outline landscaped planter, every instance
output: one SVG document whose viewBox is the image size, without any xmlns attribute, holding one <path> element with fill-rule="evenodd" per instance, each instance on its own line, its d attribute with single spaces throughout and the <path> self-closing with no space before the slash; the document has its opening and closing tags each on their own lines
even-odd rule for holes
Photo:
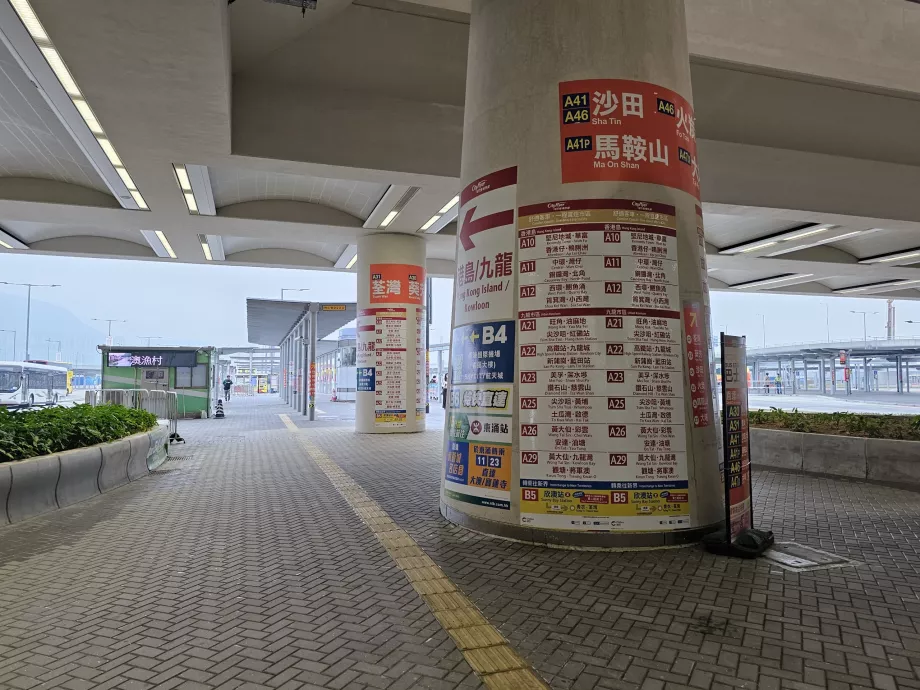
<svg viewBox="0 0 920 690">
<path fill-rule="evenodd" d="M 168 427 L 160 426 L 149 432 L 138 434 L 113 442 L 20 461 L 0 464 L 0 523 L 17 522 L 88 499 L 142 477 L 165 460 L 168 441 Z"/>
<path fill-rule="evenodd" d="M 751 427 L 751 460 L 755 467 L 768 467 L 852 478 L 911 485 L 920 489 L 920 442 L 797 432 Z"/>
</svg>

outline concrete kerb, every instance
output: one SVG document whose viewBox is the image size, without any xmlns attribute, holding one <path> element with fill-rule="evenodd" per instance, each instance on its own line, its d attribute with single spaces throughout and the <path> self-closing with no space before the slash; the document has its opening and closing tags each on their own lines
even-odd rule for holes
<svg viewBox="0 0 920 690">
<path fill-rule="evenodd" d="M 102 465 L 99 475 L 99 486 L 102 493 L 126 484 L 130 481 L 128 474 L 128 463 L 130 459 L 131 451 L 130 440 L 126 438 L 112 443 L 102 445 Z"/>
<path fill-rule="evenodd" d="M 146 460 L 148 471 L 156 470 L 168 457 L 169 439 L 169 431 L 168 424 L 161 424 L 159 427 L 148 433 L 149 441 L 149 448 Z"/>
<path fill-rule="evenodd" d="M 56 492 L 57 503 L 59 507 L 64 507 L 90 498 L 101 493 L 98 483 L 98 478 L 102 463 L 102 453 L 100 445 L 63 452 L 59 455 L 60 463 L 60 476 L 57 483 Z"/>
<path fill-rule="evenodd" d="M 18 522 L 37 515 L 57 509 L 56 489 L 60 473 L 60 459 L 58 455 L 50 455 L 30 459 L 10 464 L 12 481 L 7 503 L 7 512 L 11 522 Z"/>
<path fill-rule="evenodd" d="M 751 459 L 755 467 L 760 467 L 800 471 L 808 473 L 905 485 L 915 489 L 920 488 L 920 442 L 806 433 L 769 429 L 751 428 Z"/>
<path fill-rule="evenodd" d="M 129 481 L 134 481 L 141 478 L 149 473 L 147 460 L 150 444 L 150 438 L 149 433 L 139 434 L 129 437 L 130 449 L 129 459 L 127 465 L 127 472 Z"/>
<path fill-rule="evenodd" d="M 148 475 L 147 460 L 154 435 L 159 445 L 168 437 L 164 429 L 151 432 L 136 435 L 114 442 L 0 465 L 0 525 L 16 522 L 77 503 L 128 483 L 130 466 L 133 480 Z"/>
</svg>

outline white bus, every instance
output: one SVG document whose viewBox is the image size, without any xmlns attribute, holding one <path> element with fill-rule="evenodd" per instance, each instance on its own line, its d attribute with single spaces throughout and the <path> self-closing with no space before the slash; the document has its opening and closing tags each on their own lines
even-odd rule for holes
<svg viewBox="0 0 920 690">
<path fill-rule="evenodd" d="M 67 395 L 67 379 L 68 369 L 64 367 L 31 363 L 0 361 L 0 405 L 16 407 L 38 405 L 53 405 Z"/>
</svg>

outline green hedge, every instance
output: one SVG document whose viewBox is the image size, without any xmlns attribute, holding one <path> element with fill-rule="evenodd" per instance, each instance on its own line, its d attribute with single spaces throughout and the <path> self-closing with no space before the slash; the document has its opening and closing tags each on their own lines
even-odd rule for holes
<svg viewBox="0 0 920 690">
<path fill-rule="evenodd" d="M 105 405 L 97 407 L 86 405 L 77 405 L 69 408 L 59 407 L 13 412 L 0 407 L 0 463 L 20 460 L 110 442 L 138 433 L 149 431 L 158 425 L 156 416 L 146 411 L 130 409 L 115 405 Z"/>
<path fill-rule="evenodd" d="M 799 412 L 796 408 L 789 412 L 774 408 L 767 410 L 757 410 L 748 412 L 751 426 L 801 432 L 885 439 L 920 441 L 920 416 L 900 415 L 865 415 L 842 412 L 826 413 L 813 413 Z"/>
</svg>

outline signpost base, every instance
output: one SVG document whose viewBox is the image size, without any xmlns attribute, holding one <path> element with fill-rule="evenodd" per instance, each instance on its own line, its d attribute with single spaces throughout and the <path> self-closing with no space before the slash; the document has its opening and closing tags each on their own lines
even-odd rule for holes
<svg viewBox="0 0 920 690">
<path fill-rule="evenodd" d="M 724 529 L 718 532 L 712 533 L 703 538 L 703 543 L 707 551 L 716 554 L 750 559 L 762 556 L 768 549 L 774 545 L 775 540 L 772 531 L 749 528 L 740 533 L 733 542 L 728 540 Z"/>
</svg>

